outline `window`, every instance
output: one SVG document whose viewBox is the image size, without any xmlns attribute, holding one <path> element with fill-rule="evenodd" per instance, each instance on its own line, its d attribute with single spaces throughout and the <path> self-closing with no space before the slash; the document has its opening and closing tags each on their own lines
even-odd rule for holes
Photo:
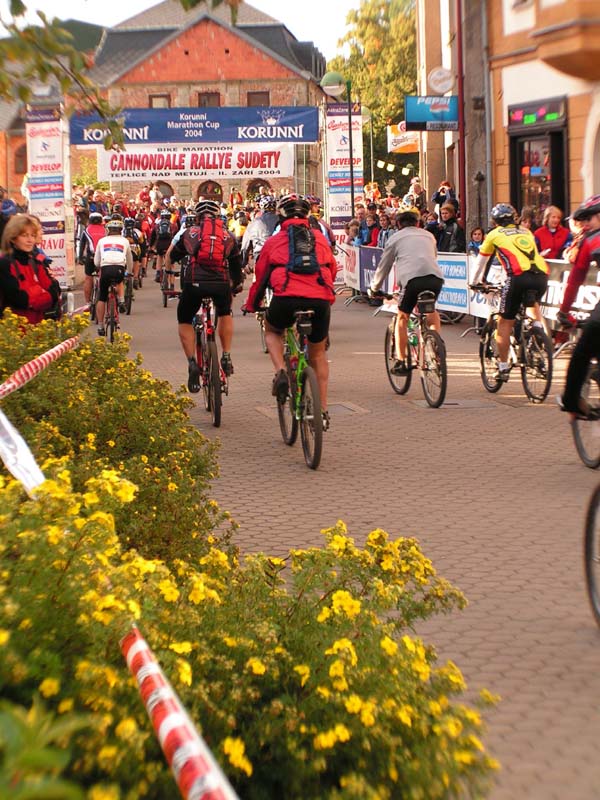
<svg viewBox="0 0 600 800">
<path fill-rule="evenodd" d="M 14 170 L 15 174 L 25 174 L 27 171 L 27 160 L 26 145 L 22 144 L 15 152 L 14 157 Z"/>
<path fill-rule="evenodd" d="M 220 92 L 198 92 L 198 107 L 220 107 Z"/>
<path fill-rule="evenodd" d="M 170 108 L 170 94 L 153 94 L 149 96 L 149 108 Z"/>
<path fill-rule="evenodd" d="M 270 104 L 268 91 L 258 91 L 254 92 L 247 92 L 247 106 L 250 107 L 263 106 L 267 106 Z"/>
</svg>

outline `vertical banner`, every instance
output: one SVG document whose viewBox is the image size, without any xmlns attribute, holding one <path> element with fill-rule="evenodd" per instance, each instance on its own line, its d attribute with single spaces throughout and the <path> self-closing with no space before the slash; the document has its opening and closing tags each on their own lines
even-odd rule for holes
<svg viewBox="0 0 600 800">
<path fill-rule="evenodd" d="M 30 199 L 29 204 L 29 212 L 40 219 L 42 227 L 42 248 L 47 256 L 52 259 L 51 272 L 64 289 L 68 286 L 72 277 L 67 266 L 67 251 L 65 233 L 65 210 L 64 127 L 59 106 L 51 107 L 29 107 L 26 116 L 26 133 Z"/>
<path fill-rule="evenodd" d="M 326 180 L 328 203 L 327 209 L 328 219 L 338 242 L 345 242 L 345 225 L 352 217 L 355 211 L 351 207 L 350 178 L 350 138 L 348 114 L 348 105 L 344 103 L 335 103 L 326 105 L 325 125 L 326 129 L 326 151 L 327 155 Z M 355 202 L 363 197 L 363 141 L 361 108 L 360 104 L 352 104 L 352 154 Z"/>
</svg>

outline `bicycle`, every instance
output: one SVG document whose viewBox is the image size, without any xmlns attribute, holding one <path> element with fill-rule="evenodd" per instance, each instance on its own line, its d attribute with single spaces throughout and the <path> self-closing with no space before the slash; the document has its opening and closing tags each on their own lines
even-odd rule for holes
<svg viewBox="0 0 600 800">
<path fill-rule="evenodd" d="M 517 314 L 510 339 L 509 356 L 509 369 L 520 367 L 522 383 L 525 393 L 532 403 L 542 403 L 547 396 L 551 386 L 553 369 L 553 349 L 551 341 L 545 330 L 533 326 L 533 320 L 526 314 L 526 308 L 535 305 L 535 293 L 527 292 Z M 492 311 L 482 330 L 479 349 L 482 383 L 488 392 L 497 393 L 504 382 L 498 376 L 498 354 L 496 336 L 499 315 L 499 311 Z M 500 286 L 488 284 L 473 284 L 468 288 L 492 296 L 492 305 L 497 308 L 499 303 Z"/>
<path fill-rule="evenodd" d="M 118 283 L 111 281 L 109 285 L 107 302 L 105 307 L 104 324 L 105 334 L 110 343 L 114 343 L 114 337 L 116 332 L 119 328 L 119 310 Z"/>
<path fill-rule="evenodd" d="M 405 375 L 395 375 L 392 370 L 395 363 L 398 358 L 396 344 L 396 316 L 386 328 L 384 351 L 387 376 L 394 392 L 400 395 L 406 394 L 410 388 L 413 370 L 419 369 L 424 396 L 430 408 L 438 408 L 444 403 L 447 387 L 447 368 L 445 343 L 438 332 L 427 327 L 426 315 L 435 311 L 435 294 L 429 290 L 418 294 L 417 305 L 417 313 L 413 312 L 410 316 L 408 324 L 408 341 L 405 361 L 407 370 Z M 379 293 L 388 299 L 392 299 L 393 295 Z"/>
<path fill-rule="evenodd" d="M 162 299 L 163 307 L 166 308 L 168 304 L 168 300 L 173 297 L 180 297 L 180 291 L 175 288 L 175 278 L 180 276 L 180 271 L 163 267 L 161 273 L 160 286 L 162 294 Z"/>
<path fill-rule="evenodd" d="M 314 310 L 296 311 L 294 324 L 286 330 L 284 344 L 284 358 L 290 386 L 288 396 L 283 400 L 278 398 L 277 406 L 280 429 L 285 444 L 292 446 L 296 441 L 299 428 L 300 430 L 304 458 L 308 467 L 316 470 L 321 462 L 324 426 L 319 387 L 315 371 L 308 363 L 308 337 L 311 333 Z"/>
<path fill-rule="evenodd" d="M 584 541 L 584 562 L 586 583 L 588 596 L 595 621 L 600 627 L 600 486 L 598 486 L 593 493 L 587 510 Z"/>
<path fill-rule="evenodd" d="M 196 359 L 201 375 L 201 386 L 206 410 L 211 413 L 212 422 L 214 427 L 220 427 L 222 413 L 222 394 L 228 395 L 228 380 L 220 364 L 215 336 L 217 318 L 211 298 L 203 298 L 199 309 L 192 321 L 196 339 Z"/>
<path fill-rule="evenodd" d="M 124 297 L 124 301 L 126 309 L 126 315 L 130 316 L 132 308 L 132 303 L 134 298 L 133 281 L 133 277 L 132 273 L 125 272 L 124 281 L 125 290 Z"/>
<path fill-rule="evenodd" d="M 591 363 L 581 392 L 581 396 L 589 406 L 591 412 L 588 416 L 578 415 L 571 421 L 572 432 L 576 449 L 579 456 L 584 465 L 591 469 L 597 469 L 600 465 L 600 365 L 595 358 Z"/>
</svg>

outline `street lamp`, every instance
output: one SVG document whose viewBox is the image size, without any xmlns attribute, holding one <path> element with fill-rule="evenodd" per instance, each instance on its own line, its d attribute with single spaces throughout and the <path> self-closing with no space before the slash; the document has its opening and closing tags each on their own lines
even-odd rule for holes
<svg viewBox="0 0 600 800">
<path fill-rule="evenodd" d="M 375 183 L 374 182 L 374 166 L 373 143 L 373 122 L 372 113 L 370 109 L 365 106 L 361 106 L 361 113 L 363 124 L 369 121 L 370 137 L 370 162 L 371 180 L 371 184 Z"/>
<path fill-rule="evenodd" d="M 321 80 L 320 85 L 323 91 L 329 96 L 336 98 L 340 98 L 346 89 L 347 93 L 348 117 L 348 133 L 349 153 L 350 175 L 350 193 L 351 209 L 350 216 L 354 217 L 354 184 L 353 151 L 352 118 L 351 87 L 351 80 L 345 81 L 344 77 L 338 72 L 331 71 L 325 74 Z"/>
</svg>

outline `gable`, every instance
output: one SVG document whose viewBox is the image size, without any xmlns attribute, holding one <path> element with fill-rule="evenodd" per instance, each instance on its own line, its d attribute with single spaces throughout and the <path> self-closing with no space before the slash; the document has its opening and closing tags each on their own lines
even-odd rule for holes
<svg viewBox="0 0 600 800">
<path fill-rule="evenodd" d="M 256 80 L 297 79 L 299 74 L 236 34 L 234 30 L 228 29 L 204 17 L 195 25 L 186 29 L 121 77 L 119 84 L 160 83 L 184 83 L 208 81 Z"/>
</svg>

